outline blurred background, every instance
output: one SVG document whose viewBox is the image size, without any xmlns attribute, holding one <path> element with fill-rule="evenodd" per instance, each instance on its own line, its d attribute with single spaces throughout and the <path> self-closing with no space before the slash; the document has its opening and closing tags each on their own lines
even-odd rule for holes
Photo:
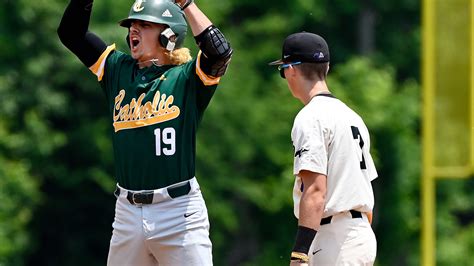
<svg viewBox="0 0 474 266">
<path fill-rule="evenodd" d="M 303 105 L 288 92 L 286 83 L 267 62 L 280 58 L 283 39 L 292 32 L 309 31 L 322 35 L 328 42 L 332 58 L 328 86 L 334 94 L 362 115 L 371 133 L 372 152 L 380 177 L 373 182 L 376 201 L 373 226 L 378 242 L 377 265 L 421 265 L 422 206 L 423 154 L 423 142 L 422 44 L 422 2 L 415 0 L 284 0 L 265 1 L 243 0 L 197 0 L 198 5 L 223 32 L 234 48 L 232 62 L 205 114 L 198 134 L 197 157 L 197 174 L 209 211 L 215 265 L 287 265 L 297 223 L 293 214 L 292 195 L 293 179 L 292 173 L 293 151 L 290 135 L 293 119 Z M 104 96 L 94 75 L 58 41 L 56 30 L 68 0 L 0 0 L 0 265 L 105 265 L 114 217 L 114 173 L 111 140 L 112 129 Z M 474 265 L 474 178 L 439 178 L 434 183 L 434 218 L 436 242 L 432 242 L 436 265 Z M 108 43 L 116 43 L 119 50 L 127 51 L 126 30 L 116 23 L 128 15 L 132 0 L 95 0 L 90 28 Z M 433 70 L 437 77 L 445 75 L 453 77 L 457 72 L 467 73 L 467 79 L 473 81 L 473 38 L 458 40 L 455 34 L 453 47 L 436 46 L 460 58 L 467 58 L 468 65 L 452 64 Z M 445 29 L 435 39 L 458 29 L 473 32 L 473 0 L 432 0 L 444 4 L 443 8 L 454 6 L 468 15 Z M 450 143 L 459 143 L 456 133 L 469 136 L 468 127 L 448 136 L 439 151 L 449 150 Z M 185 44 L 196 55 L 197 48 L 190 33 Z M 450 94 L 450 79 L 444 80 L 445 96 Z M 452 20 L 440 15 L 437 25 L 443 25 Z M 453 116 L 439 116 L 440 121 L 451 120 Z M 468 106 L 466 117 L 472 119 L 472 110 Z M 438 123 L 437 131 L 450 127 Z M 471 55 L 459 51 L 464 48 L 471 51 Z M 468 177 L 473 173 L 466 171 L 461 177 Z M 461 17 L 460 13 L 452 13 L 454 18 Z M 450 152 L 444 152 L 445 157 L 452 157 Z"/>
</svg>

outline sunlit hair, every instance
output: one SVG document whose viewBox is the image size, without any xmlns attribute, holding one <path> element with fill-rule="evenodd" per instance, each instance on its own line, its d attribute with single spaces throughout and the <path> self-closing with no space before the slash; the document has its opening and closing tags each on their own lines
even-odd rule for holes
<svg viewBox="0 0 474 266">
<path fill-rule="evenodd" d="M 190 54 L 190 50 L 187 48 L 183 47 L 183 48 L 176 49 L 172 51 L 167 53 L 169 57 L 171 65 L 180 65 L 188 62 L 192 60 L 192 56 Z"/>
<path fill-rule="evenodd" d="M 308 79 L 309 80 L 325 80 L 327 76 L 329 65 L 328 61 L 327 63 L 303 63 L 297 66 L 301 71 L 304 78 Z"/>
</svg>

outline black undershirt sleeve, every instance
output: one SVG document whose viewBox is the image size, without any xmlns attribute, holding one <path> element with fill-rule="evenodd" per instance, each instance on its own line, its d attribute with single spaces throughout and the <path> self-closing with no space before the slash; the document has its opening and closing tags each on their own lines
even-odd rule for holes
<svg viewBox="0 0 474 266">
<path fill-rule="evenodd" d="M 102 53 L 106 50 L 107 46 L 105 42 L 96 35 L 88 30 L 91 13 L 92 10 L 93 0 L 71 0 L 64 13 L 57 31 L 59 38 L 64 45 L 78 57 L 85 66 L 90 67 L 97 62 Z"/>
</svg>

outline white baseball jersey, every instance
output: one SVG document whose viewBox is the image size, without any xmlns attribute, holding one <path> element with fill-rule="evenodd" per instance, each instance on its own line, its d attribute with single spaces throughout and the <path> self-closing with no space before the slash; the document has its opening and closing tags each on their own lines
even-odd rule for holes
<svg viewBox="0 0 474 266">
<path fill-rule="evenodd" d="M 371 183 L 377 176 L 376 168 L 370 153 L 370 138 L 368 130 L 360 116 L 342 102 L 331 95 L 321 94 L 313 98 L 296 116 L 291 134 L 293 145 L 295 150 L 294 159 L 294 173 L 296 177 L 293 191 L 294 207 L 294 215 L 299 219 L 299 205 L 303 187 L 302 180 L 298 175 L 301 170 L 305 170 L 327 175 L 327 189 L 326 200 L 323 218 L 342 212 L 352 210 L 357 210 L 361 212 L 371 212 L 374 205 L 374 198 Z"/>
</svg>

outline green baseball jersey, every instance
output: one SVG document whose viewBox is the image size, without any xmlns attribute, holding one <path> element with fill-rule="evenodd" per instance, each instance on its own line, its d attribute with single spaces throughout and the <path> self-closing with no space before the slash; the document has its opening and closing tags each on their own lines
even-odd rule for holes
<svg viewBox="0 0 474 266">
<path fill-rule="evenodd" d="M 162 66 L 152 66 L 140 69 L 136 61 L 129 55 L 115 50 L 115 45 L 108 47 L 99 60 L 89 69 L 96 74 L 105 93 L 113 129 L 112 133 L 116 178 L 120 186 L 132 190 L 140 190 L 161 188 L 194 177 L 195 171 L 196 132 L 204 111 L 208 105 L 220 79 L 208 76 L 200 69 L 199 61 L 201 53 L 194 59 L 187 63 L 177 66 L 168 65 Z"/>
</svg>

